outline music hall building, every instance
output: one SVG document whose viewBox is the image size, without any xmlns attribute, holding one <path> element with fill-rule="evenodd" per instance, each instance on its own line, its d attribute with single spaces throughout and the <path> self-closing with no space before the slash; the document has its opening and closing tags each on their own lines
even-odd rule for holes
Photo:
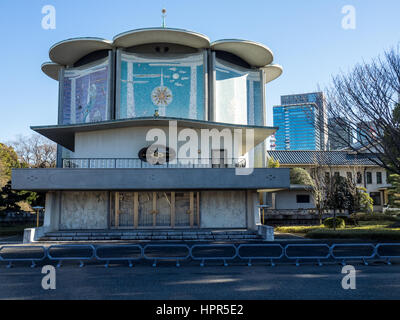
<svg viewBox="0 0 400 320">
<path fill-rule="evenodd" d="M 57 167 L 45 169 L 14 169 L 12 175 L 12 187 L 16 190 L 28 190 L 46 192 L 46 201 L 44 225 L 35 231 L 34 238 L 81 240 L 118 238 L 125 239 L 166 239 L 177 240 L 183 234 L 221 235 L 228 239 L 249 238 L 260 223 L 260 205 L 265 204 L 265 192 L 289 188 L 289 169 L 266 169 L 266 139 L 278 129 L 266 126 L 266 84 L 280 76 L 283 68 L 273 63 L 273 53 L 265 45 L 250 41 L 229 39 L 212 42 L 205 35 L 185 30 L 166 28 L 148 28 L 129 31 L 115 36 L 112 41 L 98 38 L 75 38 L 59 42 L 51 47 L 49 53 L 51 61 L 43 64 L 42 69 L 45 74 L 59 83 L 58 124 L 31 127 L 35 131 L 58 144 Z"/>
</svg>

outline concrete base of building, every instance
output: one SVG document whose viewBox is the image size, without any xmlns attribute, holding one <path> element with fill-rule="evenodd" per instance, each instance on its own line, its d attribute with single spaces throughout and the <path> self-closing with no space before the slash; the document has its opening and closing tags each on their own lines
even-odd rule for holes
<svg viewBox="0 0 400 320">
<path fill-rule="evenodd" d="M 228 230 L 235 230 L 239 229 L 257 231 L 257 225 L 260 221 L 258 202 L 259 195 L 256 191 L 244 190 L 225 191 L 175 192 L 126 192 L 88 191 L 84 192 L 66 191 L 48 192 L 46 196 L 46 206 L 44 222 L 42 229 L 38 229 L 35 233 L 57 232 L 61 230 L 71 231 L 76 230 L 89 230 L 93 232 L 116 229 L 124 231 L 129 230 L 139 231 L 145 229 L 155 230 L 166 229 L 172 232 L 185 228 L 191 230 L 223 229 Z M 27 235 L 27 239 L 33 236 Z"/>
<path fill-rule="evenodd" d="M 43 234 L 43 229 L 38 228 L 26 229 L 24 236 L 24 243 L 56 241 L 71 241 L 75 242 L 84 241 L 169 241 L 177 242 L 184 241 L 205 241 L 212 242 L 216 241 L 231 242 L 273 240 L 273 227 L 261 226 L 260 231 L 249 230 L 245 229 L 157 229 L 107 230 L 65 230 L 49 232 Z"/>
</svg>

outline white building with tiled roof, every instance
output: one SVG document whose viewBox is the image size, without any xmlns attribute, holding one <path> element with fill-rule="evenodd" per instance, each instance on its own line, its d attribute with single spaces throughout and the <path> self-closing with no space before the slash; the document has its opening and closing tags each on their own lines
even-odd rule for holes
<svg viewBox="0 0 400 320">
<path fill-rule="evenodd" d="M 279 161 L 281 168 L 294 168 L 298 167 L 307 170 L 312 177 L 315 173 L 317 168 L 323 168 L 323 173 L 326 178 L 338 175 L 352 179 L 357 186 L 365 188 L 374 201 L 374 211 L 381 211 L 388 202 L 387 188 L 391 186 L 387 181 L 388 174 L 385 169 L 379 166 L 379 160 L 377 156 L 369 154 L 359 154 L 349 151 L 267 151 L 267 157 Z M 315 207 L 310 190 L 305 189 L 304 187 L 291 185 L 291 188 L 276 193 L 273 207 L 278 210 L 299 209 L 311 209 Z"/>
</svg>

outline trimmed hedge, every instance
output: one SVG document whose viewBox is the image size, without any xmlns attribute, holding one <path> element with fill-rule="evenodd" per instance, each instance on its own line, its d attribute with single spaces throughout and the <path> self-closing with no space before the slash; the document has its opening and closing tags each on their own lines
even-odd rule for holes
<svg viewBox="0 0 400 320">
<path fill-rule="evenodd" d="M 365 213 L 356 213 L 351 215 L 352 218 L 359 221 L 399 221 L 399 218 L 395 215 L 383 213 L 379 213 L 375 212 L 376 213 L 369 213 L 371 214 Z"/>
<path fill-rule="evenodd" d="M 314 230 L 307 233 L 305 237 L 312 239 L 360 239 L 380 241 L 383 240 L 400 240 L 400 230 L 378 230 L 346 229 L 336 230 L 336 231 L 329 229 L 317 229 L 319 230 Z"/>
</svg>

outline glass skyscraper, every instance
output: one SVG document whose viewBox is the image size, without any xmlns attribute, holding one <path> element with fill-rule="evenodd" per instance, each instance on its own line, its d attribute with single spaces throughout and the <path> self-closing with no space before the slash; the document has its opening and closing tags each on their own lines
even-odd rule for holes
<svg viewBox="0 0 400 320">
<path fill-rule="evenodd" d="M 325 150 L 327 143 L 327 120 L 323 94 L 322 92 L 301 94 L 281 96 L 281 105 L 273 107 L 273 114 L 274 126 L 279 127 L 275 135 L 276 141 L 276 145 L 275 150 Z"/>
<path fill-rule="evenodd" d="M 328 120 L 329 136 L 328 143 L 329 141 L 329 150 L 338 150 L 342 149 L 347 148 L 352 144 L 352 131 L 351 127 L 347 121 L 343 118 L 339 117 L 333 117 Z"/>
</svg>

